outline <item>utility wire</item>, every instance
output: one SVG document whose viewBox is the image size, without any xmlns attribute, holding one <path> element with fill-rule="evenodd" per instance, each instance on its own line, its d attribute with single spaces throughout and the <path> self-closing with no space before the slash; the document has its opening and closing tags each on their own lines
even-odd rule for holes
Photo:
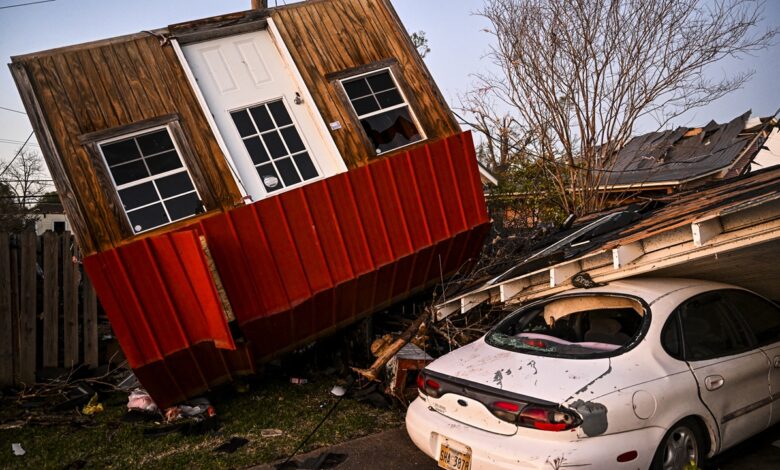
<svg viewBox="0 0 780 470">
<path fill-rule="evenodd" d="M 7 171 L 11 166 L 19 155 L 20 155 L 24 148 L 32 137 L 34 133 L 32 130 L 30 134 L 19 149 L 15 155 L 7 165 L 0 173 L 0 177 L 2 177 Z"/>
<path fill-rule="evenodd" d="M 0 109 L 12 112 L 21 114 L 25 115 L 28 113 L 21 111 L 1 106 L 0 105 Z"/>
<path fill-rule="evenodd" d="M 6 6 L 0 6 L 0 9 L 5 9 L 24 6 L 31 5 L 39 4 L 44 3 L 53 2 L 56 0 L 42 0 L 38 1 L 19 4 L 10 5 Z"/>
</svg>

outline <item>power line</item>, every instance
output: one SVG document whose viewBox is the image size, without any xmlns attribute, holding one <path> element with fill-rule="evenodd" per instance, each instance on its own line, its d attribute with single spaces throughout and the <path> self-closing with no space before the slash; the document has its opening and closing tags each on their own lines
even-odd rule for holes
<svg viewBox="0 0 780 470">
<path fill-rule="evenodd" d="M 39 4 L 44 3 L 53 2 L 56 0 L 41 0 L 37 1 L 25 3 L 5 6 L 0 6 L 0 9 L 5 9 L 24 6 L 31 5 Z"/>
<path fill-rule="evenodd" d="M 12 112 L 21 114 L 25 115 L 28 113 L 18 110 L 14 109 L 1 106 L 0 105 L 0 109 Z"/>
<path fill-rule="evenodd" d="M 0 138 L 0 144 L 8 144 L 19 145 L 23 144 L 23 142 L 18 140 Z M 30 146 L 39 147 L 41 146 L 37 144 L 30 141 L 27 145 Z"/>
<path fill-rule="evenodd" d="M 8 164 L 3 170 L 4 171 L 0 172 L 0 178 L 4 175 L 14 162 L 18 156 L 19 156 L 26 145 L 32 137 L 34 133 L 32 130 L 30 134 L 19 149 L 15 155 Z"/>
</svg>

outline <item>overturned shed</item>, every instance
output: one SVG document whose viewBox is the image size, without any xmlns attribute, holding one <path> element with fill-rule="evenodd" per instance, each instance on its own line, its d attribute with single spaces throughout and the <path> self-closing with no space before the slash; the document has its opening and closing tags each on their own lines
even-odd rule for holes
<svg viewBox="0 0 780 470">
<path fill-rule="evenodd" d="M 590 216 L 571 229 L 561 233 L 545 247 L 520 256 L 512 267 L 477 285 L 450 296 L 436 306 L 437 318 L 442 319 L 456 312 L 464 313 L 486 302 L 497 304 L 521 303 L 571 289 L 573 276 L 582 272 L 588 273 L 595 282 L 606 282 L 637 276 L 686 277 L 730 283 L 751 289 L 773 299 L 780 299 L 780 268 L 775 257 L 780 251 L 780 168 L 774 167 L 679 194 L 660 198 L 646 205 L 633 205 Z"/>
<path fill-rule="evenodd" d="M 489 223 L 471 134 L 462 133 L 388 0 L 320 0 L 273 8 L 263 8 L 174 25 L 156 30 L 12 58 L 11 69 L 85 259 L 84 264 L 132 368 L 160 406 L 171 404 L 254 369 L 254 364 L 335 330 L 451 275 L 479 251 Z"/>
</svg>

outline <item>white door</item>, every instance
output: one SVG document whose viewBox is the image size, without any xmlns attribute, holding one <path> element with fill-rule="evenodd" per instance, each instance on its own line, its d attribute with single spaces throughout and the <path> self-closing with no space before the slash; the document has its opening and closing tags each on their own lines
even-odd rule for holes
<svg viewBox="0 0 780 470">
<path fill-rule="evenodd" d="M 184 46 L 183 52 L 236 167 L 247 192 L 255 200 L 343 171 L 343 163 L 313 104 L 304 99 L 292 71 L 286 64 L 267 29 Z"/>
</svg>

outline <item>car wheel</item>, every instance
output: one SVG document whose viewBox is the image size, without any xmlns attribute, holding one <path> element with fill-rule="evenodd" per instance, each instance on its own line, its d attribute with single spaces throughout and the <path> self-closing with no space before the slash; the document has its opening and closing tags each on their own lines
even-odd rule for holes
<svg viewBox="0 0 780 470">
<path fill-rule="evenodd" d="M 672 426 L 663 438 L 655 454 L 651 468 L 655 470 L 683 470 L 692 460 L 697 467 L 702 463 L 705 443 L 700 427 L 697 422 L 691 419 L 685 419 Z"/>
</svg>

